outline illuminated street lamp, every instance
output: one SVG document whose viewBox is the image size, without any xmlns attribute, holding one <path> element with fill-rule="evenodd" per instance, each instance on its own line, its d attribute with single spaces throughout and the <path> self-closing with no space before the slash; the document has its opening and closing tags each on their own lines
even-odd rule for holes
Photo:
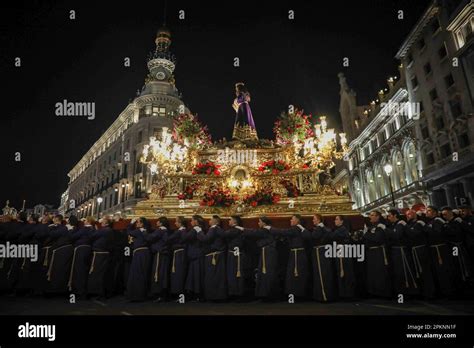
<svg viewBox="0 0 474 348">
<path fill-rule="evenodd" d="M 100 204 L 102 203 L 103 199 L 102 197 L 98 197 L 97 200 L 98 205 L 97 206 L 97 217 L 99 220 L 100 216 L 99 217 L 100 210 Z"/>
<path fill-rule="evenodd" d="M 389 179 L 390 190 L 391 194 L 392 202 L 393 207 L 395 208 L 395 201 L 394 196 L 392 183 L 391 178 L 391 174 L 393 170 L 393 169 L 392 165 L 388 164 L 387 163 L 384 167 L 384 170 L 387 175 Z"/>
</svg>

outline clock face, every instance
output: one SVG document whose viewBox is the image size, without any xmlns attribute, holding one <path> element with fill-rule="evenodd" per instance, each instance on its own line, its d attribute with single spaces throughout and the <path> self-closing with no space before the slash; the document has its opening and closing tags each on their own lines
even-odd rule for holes
<svg viewBox="0 0 474 348">
<path fill-rule="evenodd" d="M 166 76 L 164 72 L 160 71 L 156 73 L 156 77 L 158 80 L 162 80 L 165 79 Z"/>
</svg>

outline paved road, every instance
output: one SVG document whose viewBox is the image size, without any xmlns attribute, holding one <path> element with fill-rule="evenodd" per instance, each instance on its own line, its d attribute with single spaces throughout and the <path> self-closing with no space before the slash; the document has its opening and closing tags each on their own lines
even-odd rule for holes
<svg viewBox="0 0 474 348">
<path fill-rule="evenodd" d="M 395 301 L 372 299 L 350 302 L 338 302 L 325 304 L 316 302 L 303 302 L 291 304 L 282 302 L 270 303 L 249 302 L 245 303 L 191 303 L 180 304 L 172 302 L 162 303 L 145 302 L 139 303 L 128 303 L 124 297 L 115 297 L 104 301 L 92 300 L 78 301 L 74 304 L 69 303 L 67 298 L 51 298 L 47 299 L 24 297 L 13 297 L 1 296 L 0 301 L 0 314 L 5 315 L 474 315 L 474 299 L 464 300 L 438 300 L 430 302 L 418 300 L 407 301 L 403 304 L 399 304 Z"/>
</svg>

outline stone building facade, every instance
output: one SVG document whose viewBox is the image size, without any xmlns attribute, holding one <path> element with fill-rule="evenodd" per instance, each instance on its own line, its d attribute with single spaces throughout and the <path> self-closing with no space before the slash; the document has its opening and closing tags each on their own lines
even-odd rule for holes
<svg viewBox="0 0 474 348">
<path fill-rule="evenodd" d="M 473 52 L 474 6 L 471 0 L 458 1 L 433 1 L 406 39 L 396 56 L 406 68 L 404 71 L 410 100 L 420 104 L 420 118 L 415 125 L 416 135 L 420 142 L 421 159 L 423 163 L 423 179 L 430 197 L 430 203 L 439 206 L 448 205 L 455 207 L 464 203 L 473 203 L 474 155 L 474 127 L 473 108 L 474 56 Z"/>
<path fill-rule="evenodd" d="M 354 207 L 365 213 L 373 209 L 385 209 L 394 205 L 400 208 L 410 208 L 419 204 L 448 205 L 456 207 L 462 204 L 473 204 L 474 152 L 474 122 L 473 113 L 474 69 L 473 36 L 474 24 L 474 1 L 465 1 L 435 0 L 429 5 L 396 54 L 401 63 L 399 67 L 400 78 L 388 78 L 388 87 L 380 92 L 376 99 L 368 105 L 358 106 L 355 92 L 349 88 L 344 75 L 339 74 L 340 92 L 340 112 L 344 129 L 351 147 L 345 162 L 339 163 L 339 171 L 333 180 L 336 185 L 347 186 L 354 202 Z M 406 102 L 408 113 L 385 112 L 392 102 L 396 104 Z M 387 163 L 393 167 L 390 177 L 383 171 Z M 394 195 L 389 194 L 390 180 Z"/>
<path fill-rule="evenodd" d="M 184 104 L 176 87 L 173 74 L 176 62 L 174 56 L 170 51 L 171 37 L 170 33 L 165 27 L 158 31 L 156 39 L 156 49 L 148 57 L 148 66 L 149 72 L 142 89 L 134 100 L 126 107 L 112 124 L 79 161 L 68 173 L 70 179 L 67 191 L 62 195 L 61 204 L 64 212 L 84 217 L 88 215 L 99 216 L 103 214 L 128 214 L 138 201 L 145 199 L 151 189 L 152 179 L 150 172 L 140 161 L 143 145 L 148 143 L 149 137 L 161 134 L 163 127 L 172 128 L 174 116 L 180 113 L 188 113 L 188 109 Z"/>
<path fill-rule="evenodd" d="M 338 185 L 346 186 L 354 203 L 354 208 L 366 213 L 374 209 L 385 210 L 393 206 L 400 208 L 410 208 L 416 204 L 424 204 L 428 198 L 421 183 L 422 169 L 414 127 L 415 120 L 419 115 L 416 106 L 409 102 L 407 87 L 403 72 L 403 66 L 400 66 L 401 78 L 389 77 L 387 88 L 380 90 L 377 97 L 367 105 L 357 106 L 356 93 L 350 88 L 343 73 L 339 74 L 340 92 L 340 112 L 343 123 L 344 132 L 348 135 L 349 149 L 344 162 L 339 162 L 339 168 L 344 167 L 335 177 L 334 182 Z M 386 168 L 392 168 L 391 172 L 387 173 Z"/>
</svg>

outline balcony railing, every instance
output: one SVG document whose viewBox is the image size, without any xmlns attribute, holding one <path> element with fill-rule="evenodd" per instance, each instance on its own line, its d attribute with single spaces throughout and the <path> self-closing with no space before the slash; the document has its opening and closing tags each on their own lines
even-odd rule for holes
<svg viewBox="0 0 474 348">
<path fill-rule="evenodd" d="M 420 181 L 415 181 L 410 184 L 392 192 L 395 200 L 403 197 L 408 194 L 415 192 L 415 191 L 424 190 L 424 186 Z M 392 198 L 391 193 L 386 195 L 359 208 L 360 210 L 365 211 L 371 210 L 384 204 L 391 203 Z"/>
</svg>

